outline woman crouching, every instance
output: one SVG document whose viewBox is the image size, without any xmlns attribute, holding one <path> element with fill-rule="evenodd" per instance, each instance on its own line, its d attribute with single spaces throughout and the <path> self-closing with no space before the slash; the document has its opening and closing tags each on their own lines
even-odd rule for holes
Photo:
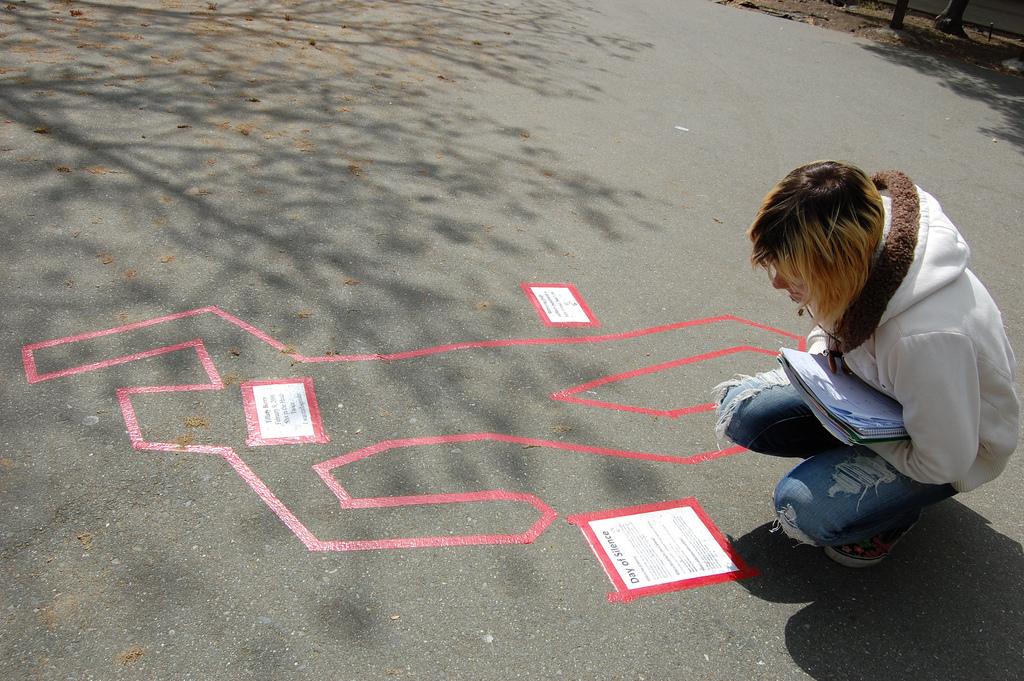
<svg viewBox="0 0 1024 681">
<path fill-rule="evenodd" d="M 772 286 L 783 291 L 817 322 L 807 339 L 810 353 L 827 353 L 832 369 L 849 371 L 901 403 L 909 440 L 850 446 L 838 441 L 822 426 L 779 369 L 754 376 L 740 376 L 718 386 L 718 432 L 734 442 L 758 453 L 804 459 L 778 483 L 773 498 L 780 528 L 802 543 L 825 547 L 826 554 L 843 565 L 859 567 L 878 564 L 918 518 L 923 508 L 961 492 L 970 491 L 1000 475 L 1017 444 L 1020 416 L 1013 378 L 1015 363 L 998 308 L 983 285 L 968 268 L 969 248 L 936 200 L 898 172 L 880 173 L 871 178 L 858 168 L 836 161 L 821 161 L 794 169 L 769 192 L 748 232 L 753 247 L 751 261 L 768 272 Z"/>
</svg>

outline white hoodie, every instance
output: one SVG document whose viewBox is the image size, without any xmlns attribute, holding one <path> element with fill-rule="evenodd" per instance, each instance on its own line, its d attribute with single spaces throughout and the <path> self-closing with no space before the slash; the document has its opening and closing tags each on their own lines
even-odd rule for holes
<svg viewBox="0 0 1024 681">
<path fill-rule="evenodd" d="M 985 287 L 967 267 L 970 254 L 968 246 L 934 197 L 917 187 L 920 204 L 920 225 L 913 264 L 890 300 L 873 335 L 843 357 L 852 372 L 901 403 L 910 440 L 872 444 L 871 448 L 903 474 L 923 483 L 949 483 L 963 493 L 999 476 L 1018 443 L 1020 422 L 1019 403 L 1014 386 L 1015 359 L 1004 330 L 1000 313 Z M 818 326 L 808 336 L 809 352 L 825 352 L 827 337 Z M 886 197 L 886 220 L 888 229 L 890 204 Z"/>
</svg>

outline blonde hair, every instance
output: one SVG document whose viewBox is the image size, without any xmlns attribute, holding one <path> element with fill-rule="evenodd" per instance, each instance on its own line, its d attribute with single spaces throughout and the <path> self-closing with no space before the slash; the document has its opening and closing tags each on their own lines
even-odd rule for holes
<svg viewBox="0 0 1024 681">
<path fill-rule="evenodd" d="M 838 161 L 818 161 L 794 169 L 767 194 L 747 234 L 753 245 L 751 263 L 766 269 L 775 268 L 786 280 L 803 283 L 807 291 L 806 305 L 823 325 L 834 326 L 865 285 L 875 250 L 881 239 L 884 226 L 884 209 L 880 194 L 870 178 L 859 168 Z"/>
</svg>

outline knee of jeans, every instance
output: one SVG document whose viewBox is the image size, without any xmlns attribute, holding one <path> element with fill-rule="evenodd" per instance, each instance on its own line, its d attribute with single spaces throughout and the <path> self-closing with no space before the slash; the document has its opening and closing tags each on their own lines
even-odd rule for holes
<svg viewBox="0 0 1024 681">
<path fill-rule="evenodd" d="M 724 437 L 741 446 L 750 448 L 757 436 L 763 429 L 753 424 L 744 422 L 743 416 L 737 417 L 742 408 L 768 388 L 789 383 L 780 369 L 752 376 L 738 376 L 715 387 L 713 394 L 718 405 L 716 413 L 716 433 L 719 438 Z"/>
<path fill-rule="evenodd" d="M 787 477 L 781 480 L 776 488 L 774 498 L 774 507 L 776 511 L 776 529 L 781 529 L 786 535 L 800 543 L 815 546 L 827 546 L 832 545 L 841 532 L 816 503 L 812 492 L 802 481 Z"/>
<path fill-rule="evenodd" d="M 754 429 L 752 429 L 738 417 L 730 420 L 720 431 L 720 436 L 724 436 L 728 441 L 747 449 L 756 451 L 755 442 L 756 438 Z"/>
<path fill-rule="evenodd" d="M 735 444 L 754 451 L 761 451 L 758 442 L 770 423 L 759 410 L 751 406 L 763 389 L 752 390 L 739 388 L 732 392 L 720 406 L 717 413 L 716 434 L 719 438 L 724 438 Z"/>
</svg>

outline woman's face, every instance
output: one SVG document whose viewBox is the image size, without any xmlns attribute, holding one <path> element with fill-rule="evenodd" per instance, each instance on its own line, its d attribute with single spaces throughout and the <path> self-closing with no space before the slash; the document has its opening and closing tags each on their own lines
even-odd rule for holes
<svg viewBox="0 0 1024 681">
<path fill-rule="evenodd" d="M 772 286 L 777 289 L 786 291 L 792 301 L 798 304 L 802 305 L 807 303 L 807 287 L 802 281 L 790 280 L 785 277 L 773 266 L 769 266 L 767 269 Z"/>
</svg>

